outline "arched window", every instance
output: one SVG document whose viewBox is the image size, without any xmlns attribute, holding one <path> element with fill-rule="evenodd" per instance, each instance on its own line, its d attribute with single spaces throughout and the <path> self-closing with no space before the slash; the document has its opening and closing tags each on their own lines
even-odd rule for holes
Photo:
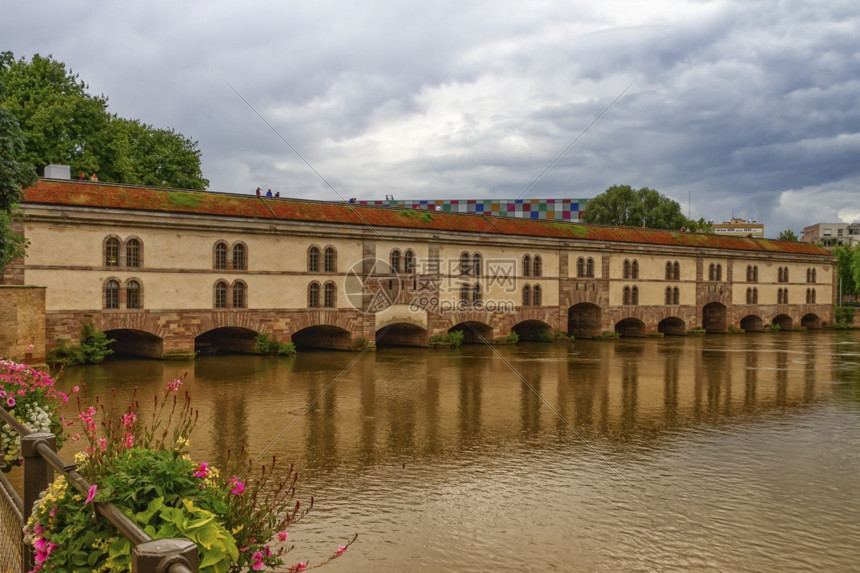
<svg viewBox="0 0 860 573">
<path fill-rule="evenodd" d="M 104 303 L 106 309 L 119 309 L 119 302 L 120 286 L 118 281 L 114 279 L 110 279 L 105 283 L 104 292 Z"/>
<path fill-rule="evenodd" d="M 665 290 L 665 304 L 668 305 L 672 304 L 672 288 L 667 286 Z"/>
<path fill-rule="evenodd" d="M 406 250 L 404 254 L 404 270 L 407 274 L 411 274 L 415 272 L 415 256 L 413 250 Z"/>
<path fill-rule="evenodd" d="M 138 309 L 142 308 L 141 299 L 141 284 L 136 280 L 130 280 L 126 282 L 126 309 Z"/>
<path fill-rule="evenodd" d="M 460 301 L 464 306 L 469 304 L 470 300 L 470 286 L 467 284 L 462 284 L 460 290 Z"/>
<path fill-rule="evenodd" d="M 816 290 L 817 289 L 813 288 L 811 290 L 810 288 L 811 294 L 811 298 L 810 303 L 815 304 L 816 302 Z"/>
<path fill-rule="evenodd" d="M 217 242 L 214 247 L 214 261 L 213 268 L 222 270 L 227 268 L 227 244 L 223 242 Z"/>
<path fill-rule="evenodd" d="M 324 297 L 323 306 L 327 308 L 334 308 L 336 305 L 336 288 L 334 282 L 328 281 L 324 286 Z"/>
<path fill-rule="evenodd" d="M 757 266 L 753 266 L 753 282 L 758 282 L 758 268 Z"/>
<path fill-rule="evenodd" d="M 227 296 L 228 286 L 226 282 L 222 281 L 218 281 L 215 285 L 214 290 L 214 304 L 215 308 L 227 308 Z"/>
<path fill-rule="evenodd" d="M 710 281 L 714 281 L 715 279 L 715 266 L 712 262 L 709 266 L 708 279 Z"/>
<path fill-rule="evenodd" d="M 665 272 L 665 279 L 668 280 L 672 280 L 672 265 L 671 261 L 667 261 L 666 263 Z"/>
<path fill-rule="evenodd" d="M 752 288 L 747 287 L 746 292 L 746 304 L 752 304 Z M 749 266 L 748 269 L 749 271 Z"/>
<path fill-rule="evenodd" d="M 466 275 L 470 274 L 471 270 L 471 260 L 468 252 L 464 252 L 460 254 L 459 273 L 462 275 Z"/>
<path fill-rule="evenodd" d="M 814 283 L 818 282 L 817 281 L 816 276 L 816 270 L 814 267 L 812 270 L 812 274 L 811 278 L 812 278 L 811 282 Z M 814 299 L 814 296 L 813 297 Z M 814 300 L 813 301 L 814 303 Z"/>
<path fill-rule="evenodd" d="M 634 285 L 631 289 L 631 305 L 638 305 L 638 287 Z"/>
<path fill-rule="evenodd" d="M 476 283 L 473 287 L 472 291 L 473 296 L 472 303 L 475 306 L 479 306 L 482 301 L 482 294 L 480 284 Z"/>
<path fill-rule="evenodd" d="M 530 276 L 531 272 L 531 259 L 530 255 L 524 255 L 522 262 L 522 276 L 526 277 Z"/>
<path fill-rule="evenodd" d="M 324 251 L 324 258 L 323 262 L 324 272 L 336 272 L 336 250 L 332 247 L 326 247 Z"/>
<path fill-rule="evenodd" d="M 247 270 L 246 248 L 244 244 L 238 243 L 233 246 L 233 270 Z"/>
<path fill-rule="evenodd" d="M 625 279 L 629 279 L 630 277 L 630 261 L 625 259 L 623 263 L 623 278 Z"/>
<path fill-rule="evenodd" d="M 242 282 L 237 281 L 233 285 L 232 294 L 233 304 L 233 308 L 246 308 L 247 304 L 247 289 L 246 285 Z"/>
<path fill-rule="evenodd" d="M 320 285 L 316 282 L 312 282 L 308 288 L 308 308 L 320 308 Z"/>
<path fill-rule="evenodd" d="M 126 243 L 126 266 L 132 268 L 140 267 L 140 240 L 131 237 Z"/>
<path fill-rule="evenodd" d="M 631 278 L 634 279 L 638 279 L 639 277 L 639 269 L 638 260 L 633 260 L 631 264 Z"/>
<path fill-rule="evenodd" d="M 105 266 L 119 266 L 119 253 L 120 243 L 117 238 L 112 237 L 105 240 Z"/>
<path fill-rule="evenodd" d="M 594 278 L 594 259 L 589 257 L 587 260 L 586 265 L 586 276 L 590 278 Z"/>
<path fill-rule="evenodd" d="M 675 305 L 679 305 L 679 301 L 680 297 L 679 287 L 674 287 L 673 290 L 673 304 Z"/>
<path fill-rule="evenodd" d="M 715 274 L 716 272 L 716 281 L 721 281 L 721 279 L 722 269 L 721 264 L 717 264 L 716 267 Z"/>
<path fill-rule="evenodd" d="M 311 246 L 308 250 L 308 272 L 319 272 L 320 266 L 320 249 L 316 246 Z"/>
<path fill-rule="evenodd" d="M 542 277 L 542 257 L 539 255 L 535 255 L 533 261 L 533 277 Z"/>
<path fill-rule="evenodd" d="M 784 282 L 788 283 L 789 281 L 789 268 L 785 266 L 783 275 L 784 281 Z"/>
<path fill-rule="evenodd" d="M 757 304 L 758 302 L 758 292 L 757 288 L 754 287 L 753 290 L 753 304 Z"/>
<path fill-rule="evenodd" d="M 673 276 L 674 280 L 680 280 L 680 265 L 678 261 L 674 261 L 673 266 Z"/>
<path fill-rule="evenodd" d="M 749 265 L 746 268 L 746 281 L 748 282 L 752 282 L 752 267 L 753 266 Z M 748 288 L 748 292 L 750 292 L 749 290 Z"/>
<path fill-rule="evenodd" d="M 473 254 L 473 274 L 476 278 L 482 276 L 482 256 L 478 253 Z"/>
<path fill-rule="evenodd" d="M 398 273 L 401 271 L 401 252 L 397 249 L 393 249 L 390 254 L 390 265 L 393 272 Z"/>
<path fill-rule="evenodd" d="M 522 306 L 526 307 L 531 305 L 531 290 L 530 285 L 527 284 L 523 286 L 522 295 Z"/>
<path fill-rule="evenodd" d="M 582 256 L 577 259 L 576 270 L 577 277 L 586 277 L 585 264 L 585 260 Z"/>
<path fill-rule="evenodd" d="M 533 290 L 533 306 L 542 306 L 542 290 L 540 285 L 534 285 Z"/>
<path fill-rule="evenodd" d="M 623 291 L 623 305 L 629 305 L 630 303 L 630 287 L 628 286 L 624 286 Z"/>
</svg>

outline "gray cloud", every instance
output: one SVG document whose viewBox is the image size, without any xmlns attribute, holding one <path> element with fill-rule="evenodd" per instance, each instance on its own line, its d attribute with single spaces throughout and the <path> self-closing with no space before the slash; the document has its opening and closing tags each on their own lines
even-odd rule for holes
<svg viewBox="0 0 860 573">
<path fill-rule="evenodd" d="M 172 127 L 199 142 L 212 190 L 248 193 L 258 185 L 280 190 L 282 195 L 325 198 L 398 196 L 402 198 L 509 197 L 518 195 L 579 135 L 577 143 L 529 190 L 528 197 L 592 197 L 614 183 L 653 187 L 677 200 L 692 216 L 723 221 L 733 215 L 765 221 L 768 235 L 822 221 L 860 215 L 860 109 L 860 7 L 854 2 L 622 2 L 606 7 L 584 2 L 413 3 L 279 2 L 98 3 L 82 0 L 64 3 L 18 3 L 8 8 L 0 29 L 7 48 L 20 57 L 50 53 L 88 81 L 92 92 L 108 94 L 112 112 L 161 127 Z M 227 81 L 338 191 L 330 190 L 229 87 Z M 631 89 L 586 133 L 581 133 L 629 84 Z"/>
</svg>

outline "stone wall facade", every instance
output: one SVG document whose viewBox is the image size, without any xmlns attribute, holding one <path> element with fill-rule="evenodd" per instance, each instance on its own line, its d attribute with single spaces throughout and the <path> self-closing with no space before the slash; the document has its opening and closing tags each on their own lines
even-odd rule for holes
<svg viewBox="0 0 860 573">
<path fill-rule="evenodd" d="M 39 364 L 45 362 L 46 348 L 46 311 L 45 307 L 46 291 L 45 287 L 37 287 L 0 285 L 0 356 L 32 364 Z"/>
</svg>

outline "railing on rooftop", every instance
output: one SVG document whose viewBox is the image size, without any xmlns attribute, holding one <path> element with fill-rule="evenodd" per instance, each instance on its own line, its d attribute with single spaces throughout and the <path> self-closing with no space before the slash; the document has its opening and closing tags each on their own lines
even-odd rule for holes
<svg viewBox="0 0 860 573">
<path fill-rule="evenodd" d="M 54 470 L 64 473 L 68 482 L 84 496 L 92 486 L 77 472 L 77 464 L 66 464 L 56 452 L 56 437 L 52 433 L 33 433 L 4 409 L 0 407 L 0 425 L 7 424 L 21 436 L 21 449 L 23 460 L 23 492 L 20 496 L 5 475 L 0 474 L 0 571 L 25 573 L 35 567 L 33 549 L 24 541 L 23 528 L 40 494 L 53 480 Z M 110 503 L 93 503 L 94 509 L 130 541 L 133 547 L 131 555 L 132 571 L 142 573 L 196 573 L 198 569 L 198 550 L 195 543 L 187 539 L 162 539 L 154 540 L 116 506 Z"/>
</svg>

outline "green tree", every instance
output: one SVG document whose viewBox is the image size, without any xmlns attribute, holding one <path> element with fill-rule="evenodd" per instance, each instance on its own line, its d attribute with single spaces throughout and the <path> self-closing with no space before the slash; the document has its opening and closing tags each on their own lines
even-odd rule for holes
<svg viewBox="0 0 860 573">
<path fill-rule="evenodd" d="M 842 295 L 855 295 L 860 294 L 858 291 L 858 285 L 860 285 L 860 253 L 860 249 L 845 245 L 834 247 L 830 254 L 836 257 L 838 266 L 838 279 L 837 288 L 841 288 Z"/>
<path fill-rule="evenodd" d="M 798 237 L 792 230 L 788 229 L 780 232 L 778 236 L 778 240 L 793 241 L 798 241 Z"/>
<path fill-rule="evenodd" d="M 17 206 L 21 196 L 21 190 L 36 181 L 36 174 L 31 165 L 22 160 L 25 146 L 24 136 L 15 117 L 0 106 L 0 274 L 11 260 L 23 256 L 26 242 L 22 236 L 14 232 L 13 226 L 17 216 Z M 2 97 L 4 87 L 0 78 L 0 97 Z"/>
<path fill-rule="evenodd" d="M 679 230 L 683 227 L 695 227 L 696 223 L 683 216 L 680 205 L 675 201 L 646 186 L 636 191 L 628 185 L 616 185 L 609 188 L 603 193 L 588 201 L 583 218 L 584 222 L 611 225 L 645 227 L 659 229 Z"/>
<path fill-rule="evenodd" d="M 73 173 L 97 173 L 100 180 L 119 183 L 203 189 L 210 183 L 202 176 L 200 151 L 195 142 L 170 129 L 158 129 L 135 120 L 122 119 L 107 111 L 108 97 L 89 95 L 87 84 L 66 68 L 64 64 L 35 54 L 29 62 L 24 59 L 15 60 L 9 51 L 0 56 L 0 80 L 7 88 L 0 98 L 0 104 L 16 117 L 24 135 L 25 149 L 21 159 L 39 170 L 52 163 L 69 165 Z"/>
</svg>

